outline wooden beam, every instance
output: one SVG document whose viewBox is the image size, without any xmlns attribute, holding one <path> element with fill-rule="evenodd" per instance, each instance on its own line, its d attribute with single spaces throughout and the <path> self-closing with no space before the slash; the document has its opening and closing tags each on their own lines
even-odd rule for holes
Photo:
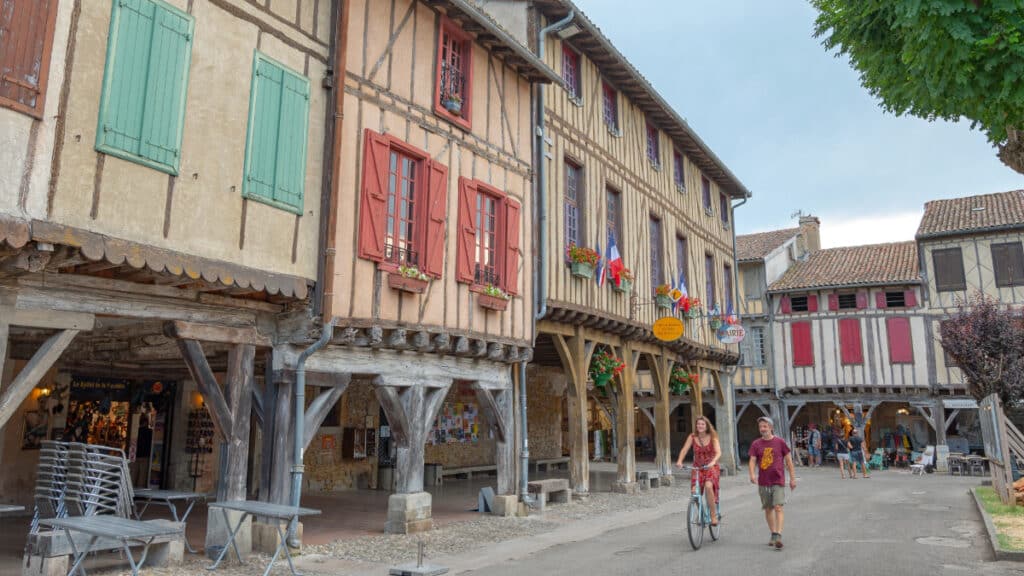
<svg viewBox="0 0 1024 576">
<path fill-rule="evenodd" d="M 946 419 L 945 424 L 946 429 L 950 428 L 949 427 L 956 418 L 960 412 L 960 409 L 954 409 Z"/>
<path fill-rule="evenodd" d="M 754 403 L 745 403 L 740 406 L 738 411 L 736 415 L 736 420 L 737 426 L 745 411 Z"/>
<path fill-rule="evenodd" d="M 307 448 L 327 416 L 337 403 L 351 382 L 351 374 L 337 374 L 337 383 L 321 393 L 316 397 L 307 409 L 303 439 L 303 448 Z"/>
<path fill-rule="evenodd" d="M 95 325 L 95 315 L 86 313 L 64 312 L 50 309 L 16 309 L 10 321 L 11 325 L 45 329 L 58 329 L 63 330 L 70 329 L 82 331 L 88 331 L 93 329 Z"/>
<path fill-rule="evenodd" d="M 260 333 L 255 327 L 235 327 L 221 326 L 180 321 L 172 321 L 164 323 L 164 334 L 169 337 L 179 339 L 214 342 L 232 344 L 243 344 L 264 347 L 270 347 L 274 344 L 269 337 Z"/>
<path fill-rule="evenodd" d="M 229 352 L 226 388 L 231 421 L 227 447 L 226 469 L 221 471 L 226 478 L 224 494 L 217 496 L 229 501 L 245 500 L 247 495 L 246 485 L 248 466 L 251 409 L 254 387 L 253 383 L 255 346 L 237 343 Z"/>
<path fill-rule="evenodd" d="M 16 302 L 17 296 L 16 292 L 0 287 L 0 384 L 2 384 L 5 364 L 9 353 L 9 324 L 7 320 L 12 316 Z"/>
<path fill-rule="evenodd" d="M 78 330 L 64 330 L 53 335 L 42 345 L 5 390 L 0 398 L 0 429 L 2 429 L 34 387 L 49 370 L 78 334 Z"/>
<path fill-rule="evenodd" d="M 787 423 L 787 431 L 792 425 L 800 411 L 805 405 L 805 401 L 797 404 L 793 405 L 795 409 L 793 413 L 788 415 L 786 425 Z"/>
<path fill-rule="evenodd" d="M 494 392 L 480 386 L 474 385 L 477 397 L 481 410 L 486 416 L 494 427 L 496 439 L 500 442 L 506 442 L 508 438 L 507 428 L 508 424 L 505 420 L 496 400 L 493 395 Z"/>
<path fill-rule="evenodd" d="M 223 393 L 215 378 L 213 373 L 203 352 L 202 346 L 198 341 L 190 340 L 177 340 L 178 345 L 185 363 L 203 398 L 209 409 L 210 415 L 219 441 L 224 442 L 228 441 L 232 427 L 232 415 Z"/>
</svg>

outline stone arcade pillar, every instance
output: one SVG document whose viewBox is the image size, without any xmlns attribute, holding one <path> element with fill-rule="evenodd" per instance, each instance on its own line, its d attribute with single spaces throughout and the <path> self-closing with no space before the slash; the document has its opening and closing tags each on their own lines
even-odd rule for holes
<svg viewBox="0 0 1024 576">
<path fill-rule="evenodd" d="M 424 490 L 424 461 L 427 436 L 451 386 L 453 380 L 439 377 L 413 377 L 389 375 L 378 375 L 375 380 L 377 396 L 391 426 L 392 436 L 396 444 L 395 494 L 390 495 L 385 532 L 402 534 L 426 531 L 432 529 L 432 496 Z"/>
<path fill-rule="evenodd" d="M 718 433 L 722 452 L 720 460 L 720 467 L 729 475 L 735 474 L 737 469 L 736 438 L 736 429 L 737 425 L 736 412 L 730 377 L 723 372 L 716 371 L 711 373 L 716 386 L 716 421 L 715 426 Z"/>
<path fill-rule="evenodd" d="M 514 416 L 513 391 L 510 379 L 504 381 L 494 382 L 476 381 L 473 385 L 481 411 L 494 434 L 496 448 L 495 459 L 497 478 L 496 494 L 492 511 L 495 515 L 514 516 L 518 511 L 516 448 L 516 440 Z"/>
</svg>

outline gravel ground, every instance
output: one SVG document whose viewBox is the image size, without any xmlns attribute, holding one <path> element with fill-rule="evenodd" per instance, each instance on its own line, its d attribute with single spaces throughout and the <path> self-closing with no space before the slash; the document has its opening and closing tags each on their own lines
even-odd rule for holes
<svg viewBox="0 0 1024 576">
<path fill-rule="evenodd" d="M 671 505 L 682 507 L 689 494 L 689 482 L 687 478 L 677 477 L 673 486 L 641 492 L 635 495 L 608 493 L 594 493 L 584 499 L 577 499 L 569 504 L 551 504 L 543 515 L 535 513 L 525 518 L 504 518 L 484 516 L 474 520 L 455 522 L 436 528 L 430 532 L 416 535 L 391 535 L 383 534 L 335 541 L 329 544 L 306 547 L 302 554 L 313 559 L 319 556 L 345 559 L 389 566 L 415 560 L 419 540 L 424 541 L 426 558 L 463 553 L 502 541 L 545 533 L 571 522 L 606 516 L 622 512 Z M 270 557 L 263 556 L 250 558 L 245 566 L 227 562 L 214 572 L 210 572 L 205 568 L 211 561 L 195 555 L 187 554 L 183 565 L 165 568 L 144 568 L 140 573 L 149 576 L 237 576 L 253 574 L 258 567 L 261 571 Z M 271 574 L 278 575 L 290 574 L 286 562 L 279 560 Z M 104 576 L 128 574 L 126 570 L 98 570 L 90 572 Z M 313 576 L 318 574 L 307 562 L 304 573 Z"/>
</svg>

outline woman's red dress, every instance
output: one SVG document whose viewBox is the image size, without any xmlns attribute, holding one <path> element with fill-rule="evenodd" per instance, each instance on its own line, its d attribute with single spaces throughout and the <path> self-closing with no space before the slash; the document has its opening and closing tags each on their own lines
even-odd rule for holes
<svg viewBox="0 0 1024 576">
<path fill-rule="evenodd" d="M 714 442 L 709 440 L 707 446 L 701 446 L 695 433 L 692 437 L 693 442 L 694 462 L 694 467 L 701 467 L 710 463 L 714 458 Z M 704 482 L 711 481 L 714 489 L 715 498 L 716 504 L 719 500 L 720 467 L 717 463 L 707 470 L 700 471 L 700 474 Z M 695 471 L 691 477 L 691 491 L 694 487 L 697 479 L 697 474 Z"/>
</svg>

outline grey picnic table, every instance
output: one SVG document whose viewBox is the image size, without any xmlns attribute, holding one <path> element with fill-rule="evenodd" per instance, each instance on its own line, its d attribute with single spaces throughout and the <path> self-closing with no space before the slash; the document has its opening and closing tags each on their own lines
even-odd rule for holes
<svg viewBox="0 0 1024 576">
<path fill-rule="evenodd" d="M 139 570 L 145 561 L 150 546 L 157 537 L 172 536 L 183 532 L 180 524 L 163 521 L 151 521 L 147 522 L 107 515 L 39 519 L 39 524 L 64 531 L 71 546 L 74 560 L 69 570 L 68 576 L 79 572 L 85 576 L 87 571 L 80 565 L 98 538 L 107 538 L 120 541 L 126 556 L 131 566 L 133 576 L 137 576 Z M 80 532 L 90 536 L 89 542 L 82 551 L 78 550 L 71 532 Z M 131 543 L 141 544 L 145 548 L 137 563 L 130 550 Z"/>
<path fill-rule="evenodd" d="M 274 554 L 262 576 L 267 576 L 283 550 L 293 576 L 300 576 L 293 565 L 291 557 L 287 550 L 287 537 L 281 526 L 282 522 L 288 523 L 302 516 L 319 515 L 322 511 L 314 509 L 289 506 L 258 501 L 244 500 L 246 501 L 233 501 L 215 502 L 208 504 L 209 508 L 221 508 L 224 518 L 225 526 L 230 528 L 231 524 L 228 514 L 228 510 L 242 513 L 233 529 L 230 529 L 229 537 L 214 564 L 208 567 L 209 571 L 216 569 L 223 559 L 227 552 L 229 547 L 233 547 L 239 562 L 243 562 L 235 540 L 236 535 L 244 522 L 247 516 L 257 516 L 275 519 L 279 537 L 279 542 Z"/>
<path fill-rule="evenodd" d="M 207 494 L 203 493 L 154 489 L 139 489 L 134 491 L 134 499 L 143 503 L 142 509 L 138 510 L 137 505 L 135 514 L 136 518 L 141 520 L 142 516 L 151 504 L 157 504 L 167 506 L 170 510 L 174 521 L 186 524 L 189 515 L 197 501 L 207 498 Z M 186 534 L 184 538 L 184 545 L 191 554 L 198 552 L 190 545 Z M 183 514 L 179 517 L 177 509 L 177 503 L 187 505 Z"/>
</svg>

